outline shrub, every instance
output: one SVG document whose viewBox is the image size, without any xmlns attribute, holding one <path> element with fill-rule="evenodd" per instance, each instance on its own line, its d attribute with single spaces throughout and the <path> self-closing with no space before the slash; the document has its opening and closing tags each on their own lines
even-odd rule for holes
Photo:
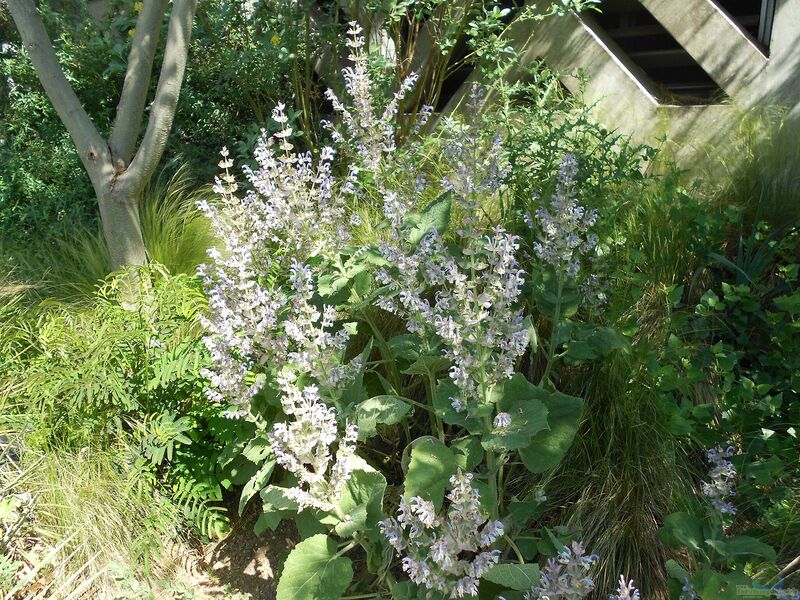
<svg viewBox="0 0 800 600">
<path fill-rule="evenodd" d="M 350 43 L 354 67 L 344 74 L 354 110 L 329 94 L 346 130 L 332 134 L 353 162 L 342 179 L 332 176 L 334 151 L 324 147 L 318 156 L 294 153 L 288 118 L 279 104 L 272 116 L 282 129 L 256 147 L 257 167 L 244 167 L 249 186 L 242 201 L 227 149 L 222 152 L 217 204 L 204 207 L 222 243 L 202 270 L 209 301 L 206 342 L 213 358 L 209 396 L 255 428 L 242 454 L 258 469 L 242 490 L 241 506 L 259 495 L 263 508 L 257 531 L 293 517 L 304 540 L 289 555 L 278 588 L 278 598 L 338 598 L 344 594 L 387 591 L 395 597 L 478 595 L 534 593 L 540 578 L 535 556 L 563 554 L 572 532 L 531 529 L 546 499 L 532 495 L 526 479 L 554 468 L 567 452 L 580 423 L 583 401 L 557 390 L 564 362 L 593 360 L 631 350 L 620 331 L 577 320 L 585 269 L 596 249 L 595 212 L 582 208 L 576 197 L 576 161 L 571 154 L 562 159 L 553 196 L 528 218 L 539 244 L 524 252 L 518 237 L 487 221 L 483 208 L 501 205 L 508 165 L 499 137 L 485 133 L 480 122 L 448 119 L 439 133 L 442 181 L 409 180 L 408 167 L 423 142 L 410 139 L 397 150 L 392 117 L 413 79 L 405 81 L 386 107 L 377 109 L 358 27 L 352 28 Z M 383 220 L 375 227 L 376 241 L 354 246 L 349 229 L 361 225 L 352 200 L 365 193 L 381 202 Z M 354 563 L 345 554 L 360 545 L 366 572 L 354 582 Z M 539 336 L 531 315 L 544 323 L 549 336 Z M 520 367 L 529 361 L 539 366 L 524 376 Z M 432 198 L 420 210 L 417 196 Z"/>
<path fill-rule="evenodd" d="M 125 510 L 131 510 L 131 519 L 150 519 L 163 514 L 165 520 L 134 527 L 115 548 L 128 547 L 148 559 L 154 539 L 173 536 L 176 513 L 205 537 L 217 537 L 227 528 L 227 520 L 219 503 L 222 498 L 222 482 L 237 483 L 235 463 L 229 469 L 223 453 L 241 429 L 229 426 L 219 407 L 207 403 L 201 392 L 206 384 L 201 372 L 209 359 L 199 335 L 198 315 L 205 305 L 195 277 L 169 274 L 157 265 L 138 273 L 143 287 L 135 312 L 121 303 L 125 274 L 110 278 L 86 304 L 67 304 L 51 300 L 32 306 L 20 292 L 3 305 L 0 323 L 0 345 L 4 435 L 20 439 L 32 463 L 41 456 L 30 476 L 43 478 L 35 485 L 51 485 L 57 465 L 64 461 L 89 461 L 82 469 L 97 466 L 97 479 L 108 478 L 102 487 L 89 481 L 70 485 L 70 490 L 50 489 L 38 506 L 56 526 L 72 531 L 69 511 L 79 510 L 82 502 L 93 503 L 90 493 L 96 487 L 98 506 L 86 507 L 87 518 L 93 510 L 107 510 L 124 524 Z M 81 552 L 97 552 L 103 537 L 88 530 L 65 544 L 68 549 L 82 548 Z M 105 493 L 118 484 L 127 490 L 116 498 L 102 498 Z M 51 502 L 63 512 L 45 507 Z M 147 512 L 152 499 L 154 513 Z M 107 535 L 121 533 L 112 528 Z"/>
</svg>

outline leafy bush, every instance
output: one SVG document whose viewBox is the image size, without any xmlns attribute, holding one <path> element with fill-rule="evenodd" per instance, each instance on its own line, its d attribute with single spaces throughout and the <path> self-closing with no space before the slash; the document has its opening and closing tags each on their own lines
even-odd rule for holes
<svg viewBox="0 0 800 600">
<path fill-rule="evenodd" d="M 737 497 L 719 498 L 711 487 L 705 490 L 716 510 L 707 511 L 705 537 L 720 542 L 706 542 L 716 552 L 703 558 L 723 566 L 735 561 L 735 556 L 751 554 L 769 562 L 776 558 L 773 550 L 761 542 L 749 541 L 741 533 L 754 534 L 778 548 L 788 562 L 797 554 L 799 534 L 797 512 L 797 427 L 800 420 L 797 403 L 797 383 L 800 371 L 797 323 L 800 297 L 798 273 L 798 232 L 785 230 L 782 236 L 756 234 L 741 243 L 747 246 L 738 250 L 738 261 L 711 252 L 721 282 L 705 291 L 692 312 L 679 321 L 667 347 L 668 364 L 662 367 L 659 386 L 672 400 L 670 425 L 675 433 L 689 436 L 704 448 L 730 449 L 726 456 Z M 741 580 L 741 569 L 726 577 L 734 585 Z M 740 533 L 733 537 L 721 534 L 722 525 L 726 534 Z M 762 565 L 771 575 L 775 572 L 767 565 Z M 733 546 L 740 549 L 732 556 Z"/>
<path fill-rule="evenodd" d="M 333 134 L 354 162 L 347 177 L 337 180 L 332 174 L 333 149 L 323 149 L 319 157 L 294 153 L 287 116 L 279 105 L 272 116 L 283 129 L 257 146 L 257 168 L 244 168 L 252 189 L 241 201 L 227 149 L 222 151 L 219 203 L 204 207 L 223 244 L 203 271 L 209 302 L 207 343 L 213 358 L 210 397 L 228 406 L 231 414 L 255 426 L 243 452 L 255 474 L 243 488 L 240 507 L 258 495 L 264 508 L 256 531 L 294 517 L 303 540 L 288 557 L 278 588 L 278 598 L 337 598 L 346 593 L 387 593 L 396 598 L 511 595 L 534 594 L 547 585 L 533 559 L 560 553 L 584 565 L 572 531 L 532 528 L 547 500 L 525 481 L 560 464 L 578 429 L 584 401 L 558 390 L 564 366 L 630 352 L 629 340 L 615 329 L 577 320 L 592 282 L 583 274 L 596 249 L 595 214 L 576 201 L 577 165 L 573 155 L 562 158 L 552 198 L 527 218 L 536 242 L 524 250 L 518 238 L 485 218 L 485 208 L 502 205 L 508 165 L 496 136 L 486 134 L 480 121 L 447 120 L 438 134 L 443 183 L 409 179 L 408 160 L 418 161 L 421 142 L 410 140 L 397 151 L 393 131 L 395 107 L 412 83 L 407 80 L 385 109 L 377 111 L 359 31 L 354 26 L 350 43 L 355 63 L 346 80 L 355 110 L 330 96 L 348 131 Z M 364 192 L 382 203 L 383 220 L 374 228 L 376 241 L 354 246 L 349 229 L 360 225 L 359 213 L 350 211 L 350 198 Z M 354 560 L 344 555 L 360 545 L 364 570 L 354 582 Z M 593 586 L 575 580 L 576 594 L 586 594 Z M 419 195 L 430 202 L 420 209 Z"/>
<path fill-rule="evenodd" d="M 108 558 L 125 565 L 139 565 L 135 573 L 162 573 L 152 565 L 165 541 L 180 535 L 179 521 L 188 524 L 205 538 L 220 536 L 229 523 L 220 504 L 224 485 L 231 486 L 235 470 L 226 469 L 223 455 L 239 431 L 222 416 L 220 407 L 209 405 L 201 393 L 206 384 L 201 372 L 208 362 L 208 354 L 199 336 L 198 316 L 206 303 L 194 277 L 170 274 L 156 265 L 138 273 L 142 287 L 136 311 L 123 302 L 128 296 L 125 274 L 109 279 L 86 304 L 68 304 L 51 300 L 32 305 L 21 291 L 2 306 L 0 324 L 0 400 L 3 406 L 2 433 L 21 449 L 30 473 L 19 484 L 36 496 L 32 526 L 45 528 L 60 557 L 76 552 L 90 565 L 99 549 L 109 546 Z M 72 575 L 83 562 L 77 561 L 63 567 Z M 96 511 L 107 512 L 104 519 Z"/>
</svg>

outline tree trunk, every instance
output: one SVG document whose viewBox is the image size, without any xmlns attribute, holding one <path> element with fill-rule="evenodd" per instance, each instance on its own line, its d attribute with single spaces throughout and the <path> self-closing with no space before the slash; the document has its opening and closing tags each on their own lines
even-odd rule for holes
<svg viewBox="0 0 800 600">
<path fill-rule="evenodd" d="M 112 191 L 97 193 L 104 235 L 106 240 L 113 270 L 119 269 L 125 266 L 141 266 L 148 262 L 142 234 L 137 194 L 124 190 Z"/>
<path fill-rule="evenodd" d="M 57 113 L 69 132 L 93 185 L 98 200 L 103 228 L 113 269 L 146 265 L 147 257 L 142 235 L 138 206 L 138 193 L 152 175 L 162 155 L 171 129 L 185 69 L 197 0 L 174 0 L 169 21 L 162 65 L 145 132 L 137 151 L 136 146 L 162 21 L 169 0 L 145 0 L 138 16 L 120 101 L 111 136 L 106 141 L 92 123 L 67 79 L 33 0 L 5 0 L 38 76 Z"/>
</svg>

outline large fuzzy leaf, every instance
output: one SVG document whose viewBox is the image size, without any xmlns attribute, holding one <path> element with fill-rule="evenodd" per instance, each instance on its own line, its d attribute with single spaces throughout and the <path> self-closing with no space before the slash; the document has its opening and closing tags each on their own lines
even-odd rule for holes
<svg viewBox="0 0 800 600">
<path fill-rule="evenodd" d="M 336 556 L 338 546 L 334 540 L 322 533 L 305 539 L 295 547 L 286 559 L 282 575 L 278 584 L 276 600 L 339 600 L 350 585 L 353 577 L 352 563 L 349 558 Z"/>
</svg>

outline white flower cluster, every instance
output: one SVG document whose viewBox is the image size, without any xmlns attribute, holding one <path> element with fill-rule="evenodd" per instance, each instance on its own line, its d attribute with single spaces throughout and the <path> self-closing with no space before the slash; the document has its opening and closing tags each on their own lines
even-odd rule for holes
<svg viewBox="0 0 800 600">
<path fill-rule="evenodd" d="M 736 471 L 732 463 L 728 460 L 734 453 L 734 448 L 730 446 L 723 450 L 718 447 L 707 451 L 708 460 L 714 465 L 708 473 L 711 482 L 703 482 L 702 487 L 703 494 L 710 499 L 712 505 L 719 513 L 732 515 L 736 513 L 736 507 L 725 498 L 732 498 L 736 496 L 735 485 Z"/>
<path fill-rule="evenodd" d="M 273 453 L 278 463 L 298 478 L 296 487 L 285 490 L 286 496 L 297 503 L 299 511 L 309 508 L 324 511 L 332 510 L 339 499 L 352 470 L 357 436 L 357 429 L 355 425 L 347 423 L 344 437 L 339 438 L 336 410 L 322 402 L 319 388 L 315 385 L 308 385 L 302 388 L 298 387 L 289 375 L 280 378 L 279 384 L 284 394 L 281 400 L 284 412 L 294 417 L 294 421 L 290 423 L 276 423 L 268 435 Z M 331 448 L 338 441 L 338 447 L 334 457 Z"/>
<path fill-rule="evenodd" d="M 528 226 L 538 232 L 540 238 L 534 244 L 534 252 L 544 263 L 554 268 L 557 273 L 564 273 L 571 278 L 576 278 L 581 268 L 581 259 L 583 255 L 588 255 L 597 247 L 598 237 L 589 231 L 596 222 L 597 214 L 593 209 L 588 211 L 578 203 L 575 195 L 577 168 L 577 163 L 573 154 L 568 154 L 563 157 L 556 180 L 556 192 L 552 195 L 549 205 L 539 207 L 533 216 L 526 214 L 525 219 Z"/>
<path fill-rule="evenodd" d="M 609 600 L 640 600 L 640 592 L 634 585 L 633 580 L 626 580 L 625 575 L 620 575 L 618 586 L 616 593 L 609 596 Z"/>
<path fill-rule="evenodd" d="M 233 258 L 225 258 L 212 251 L 217 260 L 213 265 L 200 267 L 209 300 L 209 315 L 201 320 L 207 331 L 204 341 L 211 354 L 213 369 L 202 373 L 210 379 L 212 386 L 207 395 L 214 401 L 228 400 L 237 408 L 230 416 L 248 417 L 250 401 L 263 385 L 265 379 L 257 378 L 248 384 L 248 373 L 253 370 L 279 366 L 297 373 L 303 373 L 315 378 L 329 396 L 342 389 L 350 382 L 361 366 L 358 358 L 345 365 L 341 361 L 348 338 L 344 328 L 332 332 L 336 312 L 326 305 L 321 311 L 310 302 L 315 293 L 310 268 L 293 259 L 289 268 L 289 294 L 274 285 L 263 283 L 255 271 L 257 265 L 244 263 L 237 273 L 230 269 Z"/>
<path fill-rule="evenodd" d="M 443 149 L 454 169 L 443 181 L 444 188 L 452 191 L 452 201 L 459 209 L 460 227 L 457 231 L 460 250 L 456 252 L 449 249 L 436 229 L 431 228 L 416 246 L 408 242 L 402 219 L 413 207 L 413 202 L 395 193 L 384 194 L 384 213 L 390 225 L 391 235 L 379 245 L 380 253 L 392 267 L 377 271 L 376 278 L 389 292 L 378 301 L 379 306 L 405 319 L 410 333 L 434 333 L 443 341 L 443 355 L 452 362 L 450 377 L 459 389 L 459 397 L 450 398 L 456 411 L 464 410 L 471 401 L 483 401 L 494 384 L 513 375 L 515 362 L 527 347 L 528 339 L 522 311 L 516 307 L 524 280 L 516 257 L 520 240 L 499 227 L 487 233 L 478 227 L 486 197 L 499 191 L 507 172 L 499 135 L 493 138 L 488 149 L 481 139 L 478 125 L 446 119 L 443 135 Z M 479 90 L 473 88 L 471 113 L 478 114 Z"/>
<path fill-rule="evenodd" d="M 310 302 L 315 292 L 310 267 L 292 259 L 292 265 L 289 270 L 291 287 L 294 292 L 283 326 L 284 336 L 277 341 L 285 345 L 287 352 L 282 361 L 285 365 L 284 369 L 290 369 L 296 373 L 313 377 L 320 385 L 327 395 L 332 395 L 346 387 L 362 368 L 361 357 L 357 357 L 345 365 L 342 361 L 350 334 L 343 328 L 332 331 L 337 314 L 333 307 L 325 305 L 321 311 Z"/>
<path fill-rule="evenodd" d="M 444 188 L 455 193 L 460 202 L 468 203 L 466 213 L 467 218 L 476 214 L 482 200 L 495 194 L 500 190 L 510 172 L 510 167 L 503 150 L 502 132 L 498 131 L 487 141 L 482 138 L 482 128 L 478 115 L 482 114 L 483 90 L 477 83 L 472 85 L 464 113 L 470 117 L 469 121 L 448 117 L 444 118 L 443 151 L 448 164 L 453 165 L 453 169 L 442 181 Z"/>
<path fill-rule="evenodd" d="M 258 225 L 262 228 L 261 239 L 279 249 L 309 257 L 314 256 L 323 251 L 334 252 L 348 243 L 349 233 L 346 227 L 345 194 L 337 185 L 331 170 L 335 153 L 332 147 L 323 147 L 316 162 L 311 152 L 297 153 L 289 140 L 293 134 L 282 104 L 278 104 L 271 116 L 282 128 L 272 137 L 262 135 L 253 154 L 260 168 L 254 171 L 245 165 L 243 170 L 252 187 L 240 205 L 246 212 L 255 211 Z"/>
<path fill-rule="evenodd" d="M 460 391 L 460 397 L 451 399 L 456 410 L 464 410 L 470 401 L 483 401 L 490 386 L 513 375 L 516 359 L 527 349 L 528 337 L 522 310 L 515 307 L 523 285 L 523 273 L 516 260 L 519 239 L 498 227 L 485 237 L 469 236 L 460 256 L 453 256 L 436 230 L 431 230 L 414 249 L 401 242 L 383 242 L 380 247 L 381 254 L 394 268 L 380 270 L 375 276 L 390 292 L 378 302 L 381 307 L 406 319 L 408 328 L 412 333 L 431 332 L 439 336 L 444 344 L 443 355 L 453 362 L 449 375 Z M 387 215 L 392 222 L 399 221 L 399 210 L 387 206 Z M 397 227 L 395 240 L 401 240 L 406 235 Z M 432 299 L 426 294 L 433 289 L 437 290 Z"/>
<path fill-rule="evenodd" d="M 503 525 L 498 521 L 487 521 L 480 509 L 478 490 L 472 487 L 473 475 L 459 471 L 450 478 L 451 490 L 447 496 L 450 503 L 446 513 L 437 514 L 432 503 L 418 497 L 401 501 L 397 519 L 391 518 L 380 523 L 381 531 L 400 556 L 404 555 L 401 566 L 413 582 L 430 590 L 435 590 L 450 598 L 458 598 L 478 595 L 478 579 L 498 562 L 499 550 L 491 548 L 497 538 L 503 535 Z"/>
<path fill-rule="evenodd" d="M 199 269 L 209 301 L 209 314 L 202 322 L 207 331 L 205 342 L 211 354 L 213 369 L 205 373 L 213 384 L 208 396 L 215 401 L 228 400 L 237 407 L 231 416 L 247 416 L 252 396 L 260 389 L 262 379 L 248 383 L 248 374 L 267 365 L 293 364 L 295 368 L 319 377 L 319 384 L 336 388 L 354 369 L 335 364 L 346 342 L 345 332 L 328 333 L 336 316 L 329 307 L 321 313 L 310 302 L 313 291 L 310 270 L 300 262 L 323 252 L 335 252 L 348 241 L 343 193 L 338 191 L 331 171 L 332 149 L 324 147 L 316 164 L 310 153 L 295 153 L 289 139 L 292 134 L 283 105 L 279 104 L 273 112 L 273 118 L 282 128 L 272 138 L 262 137 L 254 151 L 258 169 L 243 168 L 251 188 L 241 199 L 236 195 L 239 186 L 230 171 L 232 164 L 227 149 L 223 149 L 220 165 L 225 174 L 216 179 L 215 190 L 220 197 L 215 203 L 200 202 L 199 207 L 209 219 L 222 246 L 209 251 L 211 262 Z M 282 290 L 279 279 L 287 271 L 291 273 L 291 295 Z"/>
<path fill-rule="evenodd" d="M 501 432 L 506 430 L 510 426 L 512 422 L 512 418 L 510 414 L 506 412 L 498 412 L 493 421 L 493 427 L 496 432 Z"/>
<path fill-rule="evenodd" d="M 679 600 L 698 600 L 699 596 L 694 588 L 694 587 L 688 577 L 684 577 L 681 592 L 679 596 Z"/>
<path fill-rule="evenodd" d="M 374 106 L 373 84 L 368 71 L 368 57 L 364 49 L 365 41 L 360 25 L 353 20 L 349 25 L 347 46 L 351 49 L 349 57 L 353 65 L 342 70 L 346 90 L 351 99 L 353 106 L 352 111 L 345 106 L 331 89 L 327 89 L 325 96 L 332 104 L 335 111 L 339 113 L 346 128 L 351 142 L 355 145 L 362 168 L 377 176 L 383 159 L 386 155 L 390 155 L 396 150 L 395 127 L 395 118 L 398 112 L 400 103 L 407 93 L 412 90 L 419 76 L 413 73 L 404 80 L 391 99 L 382 110 L 377 110 Z M 322 122 L 331 131 L 335 142 L 344 142 L 342 135 L 334 129 L 330 122 Z"/>
<path fill-rule="evenodd" d="M 579 600 L 589 594 L 594 588 L 594 582 L 589 576 L 589 572 L 599 557 L 594 554 L 586 555 L 582 542 L 573 542 L 571 548 L 567 547 L 555 557 L 548 560 L 541 573 L 541 582 L 524 595 L 526 600 Z"/>
</svg>

